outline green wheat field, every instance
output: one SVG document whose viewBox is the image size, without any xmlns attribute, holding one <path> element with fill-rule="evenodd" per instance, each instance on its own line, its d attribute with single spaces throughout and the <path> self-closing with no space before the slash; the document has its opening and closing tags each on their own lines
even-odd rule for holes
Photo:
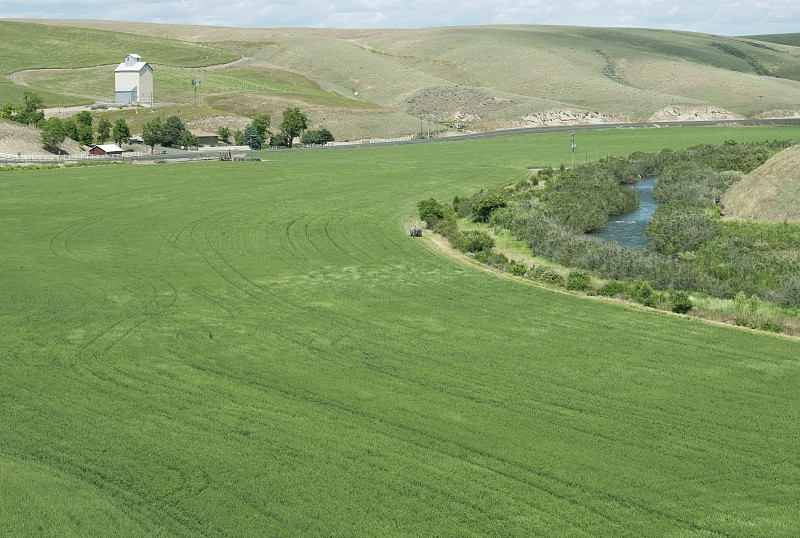
<svg viewBox="0 0 800 538">
<path fill-rule="evenodd" d="M 794 340 L 559 293 L 501 278 L 437 257 L 404 232 L 404 221 L 415 213 L 416 202 L 432 196 L 442 200 L 519 180 L 535 166 L 569 164 L 569 135 L 563 133 L 392 147 L 261 153 L 262 161 L 113 166 L 0 173 L 0 534 L 11 536 L 587 536 L 793 536 L 800 527 L 800 343 Z M 799 128 L 695 128 L 579 132 L 579 148 L 618 155 L 711 142 L 800 138 Z"/>
</svg>

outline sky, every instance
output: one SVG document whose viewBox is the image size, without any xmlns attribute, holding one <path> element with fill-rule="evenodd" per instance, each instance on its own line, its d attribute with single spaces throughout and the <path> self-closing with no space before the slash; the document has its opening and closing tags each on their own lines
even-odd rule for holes
<svg viewBox="0 0 800 538">
<path fill-rule="evenodd" d="M 561 0 L 205 0 L 138 0 L 134 2 L 110 2 L 106 0 L 0 0 L 0 18 L 85 19 L 126 20 L 130 21 L 263 28 L 297 27 L 354 28 L 416 28 L 497 24 L 537 24 L 579 26 L 656 28 L 697 32 L 731 36 L 800 32 L 800 0 Z"/>
</svg>

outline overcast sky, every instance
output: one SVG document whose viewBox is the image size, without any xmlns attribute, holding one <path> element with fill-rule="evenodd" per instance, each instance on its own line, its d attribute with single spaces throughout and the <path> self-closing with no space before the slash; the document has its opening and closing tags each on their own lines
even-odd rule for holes
<svg viewBox="0 0 800 538">
<path fill-rule="evenodd" d="M 134 2 L 110 2 L 106 0 L 37 0 L 0 0 L 0 18 L 43 18 L 98 19 L 246 27 L 412 28 L 497 24 L 535 24 L 674 29 L 724 35 L 744 35 L 800 32 L 800 0 L 564 0 L 278 0 L 274 2 L 266 0 L 138 0 Z"/>
</svg>

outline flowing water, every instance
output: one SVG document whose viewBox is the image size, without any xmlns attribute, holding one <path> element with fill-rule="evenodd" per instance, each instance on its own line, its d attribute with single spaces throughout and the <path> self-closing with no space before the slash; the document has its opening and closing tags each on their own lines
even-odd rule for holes
<svg viewBox="0 0 800 538">
<path fill-rule="evenodd" d="M 640 203 L 632 212 L 619 216 L 608 222 L 602 230 L 594 234 L 595 237 L 608 241 L 616 241 L 622 246 L 628 249 L 645 249 L 648 242 L 645 232 L 648 223 L 654 211 L 660 204 L 653 196 L 653 187 L 659 178 L 649 178 L 637 182 L 633 187 L 639 195 Z"/>
</svg>

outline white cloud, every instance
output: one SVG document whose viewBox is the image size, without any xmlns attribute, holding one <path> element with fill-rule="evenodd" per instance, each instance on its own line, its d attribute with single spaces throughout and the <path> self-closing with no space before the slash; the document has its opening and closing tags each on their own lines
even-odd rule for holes
<svg viewBox="0 0 800 538">
<path fill-rule="evenodd" d="M 493 24 L 537 24 L 591 26 L 618 26 L 675 29 L 729 35 L 796 32 L 800 27 L 800 3 L 795 0 L 782 0 L 749 2 L 716 0 L 700 2 L 696 0 L 563 0 L 496 0 L 492 2 L 472 0 L 281 0 L 274 2 L 259 0 L 235 0 L 229 3 L 207 0 L 138 0 L 134 11 L 128 4 L 110 4 L 105 1 L 41 0 L 35 3 L 24 0 L 4 0 L 0 8 L 0 18 L 96 18 L 189 24 L 210 24 L 239 27 L 288 27 L 292 26 L 350 28 L 412 28 Z"/>
</svg>

